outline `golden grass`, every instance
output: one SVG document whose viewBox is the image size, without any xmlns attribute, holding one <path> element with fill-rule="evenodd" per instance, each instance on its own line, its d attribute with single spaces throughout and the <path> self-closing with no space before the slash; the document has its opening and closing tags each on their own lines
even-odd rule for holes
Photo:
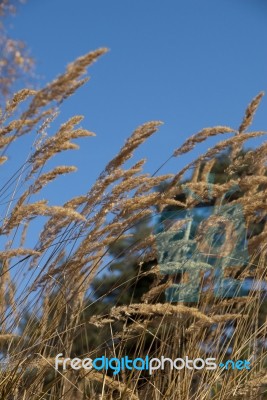
<svg viewBox="0 0 267 400">
<path fill-rule="evenodd" d="M 172 156 L 179 157 L 210 137 L 223 133 L 233 135 L 219 143 L 175 174 L 152 176 L 142 173 L 145 159 L 127 168 L 123 167 L 140 145 L 158 130 L 162 122 L 152 121 L 137 128 L 114 158 L 110 161 L 93 186 L 83 194 L 68 200 L 64 205 L 48 205 L 48 201 L 34 198 L 44 187 L 62 175 L 77 170 L 74 166 L 59 166 L 50 171 L 46 171 L 47 162 L 58 153 L 79 148 L 72 140 L 95 134 L 80 127 L 82 116 L 73 116 L 52 136 L 48 135 L 49 126 L 57 116 L 55 108 L 87 80 L 84 76 L 88 67 L 108 50 L 100 49 L 79 58 L 68 66 L 65 73 L 39 91 L 21 90 L 8 102 L 1 118 L 0 143 L 4 155 L 0 156 L 0 163 L 8 162 L 8 155 L 12 153 L 12 143 L 24 135 L 39 133 L 33 140 L 35 148 L 19 170 L 19 174 L 10 177 L 7 183 L 10 198 L 6 201 L 5 186 L 2 195 L 3 201 L 0 233 L 6 244 L 0 255 L 2 265 L 0 281 L 0 315 L 1 323 L 0 344 L 5 365 L 1 372 L 0 399 L 136 399 L 163 399 L 176 400 L 203 399 L 264 398 L 266 348 L 258 344 L 266 341 L 267 321 L 260 321 L 261 299 L 259 292 L 252 291 L 248 297 L 228 300 L 217 298 L 209 292 L 202 296 L 196 305 L 160 303 L 159 298 L 172 283 L 172 276 L 164 281 L 157 266 L 155 236 L 151 235 L 124 251 L 124 257 L 135 256 L 140 264 L 140 274 L 155 276 L 154 282 L 139 304 L 115 306 L 108 312 L 85 318 L 85 313 L 93 304 L 86 304 L 88 289 L 100 270 L 106 267 L 108 247 L 119 239 L 131 237 L 131 227 L 166 206 L 193 207 L 199 201 L 190 195 L 184 201 L 174 198 L 183 192 L 183 176 L 190 169 L 194 169 L 193 178 L 186 186 L 208 203 L 210 184 L 217 204 L 223 201 L 226 192 L 236 184 L 242 189 L 242 196 L 230 202 L 242 206 L 247 229 L 254 224 L 262 224 L 262 231 L 248 239 L 251 261 L 242 274 L 266 282 L 266 155 L 266 143 L 244 154 L 239 151 L 247 140 L 266 135 L 263 131 L 247 132 L 263 94 L 259 94 L 248 107 L 239 129 L 222 126 L 206 128 L 189 138 Z M 248 358 L 252 363 L 251 371 L 194 371 L 186 370 L 179 372 L 167 369 L 144 377 L 140 371 L 127 371 L 115 377 L 94 371 L 84 374 L 69 370 L 65 373 L 54 371 L 53 363 L 56 354 L 64 352 L 66 356 L 72 354 L 78 339 L 83 346 L 84 355 L 95 356 L 102 353 L 120 357 L 130 352 L 136 357 L 155 356 L 196 358 L 206 354 L 200 344 L 210 344 L 206 356 L 226 357 L 227 339 L 224 335 L 227 325 L 231 320 L 233 329 L 231 341 L 232 358 Z M 207 183 L 207 177 L 213 168 L 218 154 L 227 149 L 231 151 L 232 161 L 226 172 L 228 179 L 226 183 Z M 109 327 L 109 340 L 97 349 L 90 344 L 90 332 L 93 327 L 100 330 Z M 33 249 L 24 247 L 33 222 L 45 216 L 39 223 L 39 237 Z M 148 260 L 154 260 L 154 265 L 149 272 L 142 272 L 141 266 Z M 26 309 L 30 313 L 20 336 L 18 332 Z M 132 292 L 136 277 L 130 278 L 126 288 Z M 168 181 L 163 192 L 154 192 L 156 186 Z M 20 116 L 18 105 L 25 105 Z M 242 167 L 245 172 L 238 174 Z"/>
</svg>

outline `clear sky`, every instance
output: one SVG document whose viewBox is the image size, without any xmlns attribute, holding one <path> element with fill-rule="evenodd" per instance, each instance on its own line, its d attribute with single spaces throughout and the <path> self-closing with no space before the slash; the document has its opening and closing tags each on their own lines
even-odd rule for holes
<svg viewBox="0 0 267 400">
<path fill-rule="evenodd" d="M 165 126 L 138 151 L 137 157 L 148 157 L 147 171 L 154 172 L 187 137 L 205 127 L 216 125 L 238 126 L 248 103 L 259 91 L 267 89 L 267 4 L 265 0 L 80 0 L 30 0 L 20 8 L 17 16 L 12 21 L 11 36 L 26 41 L 36 62 L 36 73 L 42 77 L 42 83 L 47 82 L 63 71 L 67 63 L 87 52 L 103 46 L 111 50 L 90 69 L 91 81 L 63 105 L 59 121 L 63 122 L 74 114 L 85 114 L 84 127 L 97 133 L 97 137 L 80 139 L 81 151 L 69 152 L 55 160 L 56 164 L 76 164 L 80 171 L 72 176 L 60 178 L 59 184 L 64 184 L 64 190 L 47 189 L 53 204 L 85 192 L 93 182 L 110 158 L 115 155 L 133 129 L 146 121 L 154 119 L 164 121 Z M 265 97 L 254 123 L 254 129 L 267 129 L 266 111 L 267 101 Z M 185 159 L 174 159 L 161 172 L 174 172 L 181 168 Z M 206 147 L 200 146 L 199 152 Z"/>
<path fill-rule="evenodd" d="M 131 132 L 139 125 L 150 120 L 162 120 L 165 124 L 137 153 L 133 162 L 140 158 L 147 157 L 146 171 L 153 173 L 186 138 L 205 127 L 217 125 L 229 125 L 235 128 L 239 126 L 246 106 L 257 93 L 263 90 L 267 91 L 267 0 L 71 0 L 28 0 L 26 4 L 19 7 L 18 15 L 10 20 L 13 26 L 10 30 L 11 36 L 25 41 L 36 61 L 36 73 L 41 79 L 40 86 L 64 71 L 66 65 L 77 57 L 100 47 L 107 47 L 111 50 L 90 69 L 91 81 L 63 104 L 58 122 L 62 123 L 75 114 L 86 116 L 82 126 L 97 133 L 97 137 L 80 139 L 81 149 L 77 152 L 65 152 L 49 163 L 48 170 L 57 164 L 77 165 L 79 169 L 77 173 L 60 178 L 42 191 L 41 198 L 48 198 L 50 205 L 61 204 L 74 196 L 86 193 L 106 164 L 117 152 Z M 29 153 L 32 137 L 13 144 L 9 148 L 10 161 L 1 167 L 1 179 L 7 180 Z M 255 119 L 254 129 L 267 130 L 267 100 L 265 97 Z M 162 173 L 177 172 L 190 157 L 173 159 L 162 169 Z M 33 248 L 38 238 L 39 227 L 33 226 L 27 246 Z M 198 147 L 191 156 L 192 158 L 212 144 L 214 140 Z M 51 133 L 55 133 L 55 127 L 51 126 Z"/>
</svg>

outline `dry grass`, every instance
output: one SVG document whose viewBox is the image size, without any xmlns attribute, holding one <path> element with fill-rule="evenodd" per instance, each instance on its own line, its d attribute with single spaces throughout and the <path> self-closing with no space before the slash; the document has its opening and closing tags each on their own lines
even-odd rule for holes
<svg viewBox="0 0 267 400">
<path fill-rule="evenodd" d="M 185 201 L 175 199 L 183 190 L 183 176 L 190 169 L 194 170 L 193 179 L 186 185 L 204 201 L 209 202 L 210 184 L 217 204 L 223 203 L 226 192 L 236 184 L 242 189 L 242 196 L 231 200 L 231 204 L 240 204 L 243 208 L 246 227 L 262 223 L 262 232 L 248 239 L 251 261 L 242 274 L 266 282 L 266 160 L 266 143 L 244 154 L 240 153 L 244 143 L 251 138 L 264 136 L 266 132 L 246 132 L 262 97 L 258 95 L 247 108 L 244 119 L 239 129 L 221 126 L 204 129 L 189 139 L 172 154 L 174 158 L 192 150 L 197 144 L 224 132 L 233 136 L 220 142 L 174 175 L 152 176 L 142 173 L 144 159 L 127 169 L 123 166 L 132 156 L 135 150 L 161 126 L 159 121 L 148 122 L 136 129 L 116 156 L 108 164 L 93 186 L 85 194 L 71 199 L 65 205 L 48 205 L 48 200 L 39 200 L 35 197 L 42 189 L 60 176 L 75 171 L 73 166 L 59 166 L 45 173 L 48 161 L 58 153 L 79 148 L 72 140 L 94 134 L 80 127 L 82 116 L 71 117 L 52 137 L 48 133 L 49 126 L 57 116 L 56 107 L 85 82 L 84 75 L 88 67 L 108 50 L 100 49 L 79 58 L 68 66 L 66 72 L 40 91 L 22 90 L 8 102 L 1 118 L 0 134 L 1 164 L 7 162 L 14 141 L 38 131 L 37 137 L 33 138 L 35 149 L 18 171 L 6 181 L 1 190 L 2 212 L 0 231 L 5 248 L 0 254 L 1 263 L 0 292 L 0 313 L 1 323 L 0 344 L 5 364 L 1 371 L 0 399 L 56 399 L 147 399 L 164 400 L 264 398 L 266 347 L 258 345 L 266 340 L 266 321 L 260 322 L 261 297 L 256 290 L 246 297 L 228 300 L 217 298 L 209 292 L 202 296 L 195 305 L 159 303 L 160 296 L 172 283 L 171 277 L 164 283 L 156 265 L 149 271 L 156 276 L 149 293 L 143 295 L 143 303 L 115 307 L 106 315 L 97 315 L 86 320 L 83 313 L 92 306 L 85 302 L 87 291 L 97 274 L 107 263 L 108 246 L 118 240 L 131 234 L 131 227 L 157 210 L 169 206 L 178 206 L 184 209 L 191 208 L 199 202 L 196 197 L 188 196 Z M 232 358 L 248 358 L 253 363 L 250 371 L 185 371 L 158 371 L 151 376 L 143 376 L 140 371 L 125 372 L 115 377 L 93 371 L 87 374 L 69 370 L 65 373 L 54 371 L 54 357 L 59 353 L 72 354 L 77 338 L 84 338 L 86 350 L 85 355 L 94 356 L 105 352 L 121 358 L 129 351 L 137 357 L 184 357 L 188 355 L 193 359 L 204 355 L 203 343 L 209 344 L 208 355 L 223 359 L 228 345 L 224 334 L 230 320 L 233 327 L 231 342 Z M 207 177 L 214 165 L 216 156 L 226 149 L 231 151 L 232 160 L 227 172 L 228 181 L 224 183 L 207 183 Z M 135 254 L 141 264 L 149 260 L 155 260 L 155 239 L 153 235 L 129 248 L 125 256 Z M 110 329 L 108 342 L 95 349 L 87 342 L 91 327 L 101 330 L 105 325 Z M 39 217 L 40 237 L 32 249 L 24 247 L 28 230 Z M 21 321 L 27 310 L 30 314 L 24 326 L 22 336 L 18 335 Z M 168 184 L 163 192 L 155 192 L 154 188 L 168 179 Z M 127 290 L 134 290 L 130 279 Z M 19 114 L 18 105 L 23 105 L 23 111 Z M 248 164 L 253 170 L 244 169 Z"/>
</svg>

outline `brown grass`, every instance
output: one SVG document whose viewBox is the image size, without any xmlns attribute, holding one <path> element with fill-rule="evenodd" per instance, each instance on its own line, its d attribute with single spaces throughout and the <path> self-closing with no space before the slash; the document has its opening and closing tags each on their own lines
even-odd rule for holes
<svg viewBox="0 0 267 400">
<path fill-rule="evenodd" d="M 123 167 L 139 146 L 159 129 L 161 122 L 151 121 L 137 128 L 114 158 L 110 161 L 93 186 L 82 195 L 69 199 L 65 205 L 48 205 L 48 201 L 35 197 L 42 189 L 62 175 L 76 170 L 74 166 L 60 166 L 46 172 L 46 165 L 51 158 L 64 151 L 79 148 L 72 140 L 95 134 L 80 127 L 82 116 L 73 116 L 51 137 L 48 132 L 49 126 L 56 117 L 55 108 L 85 82 L 84 76 L 88 67 L 108 50 L 100 49 L 79 58 L 68 66 L 65 73 L 39 91 L 21 90 L 8 102 L 2 116 L 0 131 L 1 163 L 8 162 L 8 157 L 12 152 L 12 144 L 24 135 L 32 135 L 35 148 L 17 174 L 7 179 L 9 199 L 3 202 L 0 233 L 6 245 L 0 256 L 2 264 L 0 282 L 0 312 L 1 326 L 0 343 L 5 364 L 1 371 L 0 399 L 141 399 L 163 399 L 176 400 L 203 399 L 264 398 L 266 347 L 258 345 L 266 340 L 267 322 L 260 322 L 261 296 L 255 291 L 245 298 L 224 300 L 207 293 L 195 305 L 160 303 L 159 298 L 172 283 L 172 277 L 163 282 L 155 258 L 155 239 L 153 235 L 129 248 L 125 257 L 135 255 L 140 264 L 152 259 L 156 262 L 150 273 L 156 277 L 148 293 L 143 296 L 143 303 L 116 306 L 106 314 L 98 314 L 88 319 L 84 318 L 85 311 L 92 306 L 85 301 L 88 289 L 98 273 L 106 264 L 109 245 L 132 234 L 129 228 L 154 212 L 167 206 L 192 207 L 199 201 L 190 195 L 185 201 L 175 198 L 183 192 L 183 176 L 190 169 L 194 170 L 193 179 L 186 185 L 205 201 L 209 202 L 209 187 L 206 179 L 215 164 L 216 156 L 230 149 L 232 157 L 227 182 L 210 184 L 218 205 L 223 200 L 225 193 L 236 184 L 242 189 L 242 196 L 230 202 L 243 206 L 246 227 L 261 223 L 263 227 L 261 232 L 249 239 L 251 262 L 241 274 L 266 281 L 266 143 L 242 155 L 240 151 L 247 140 L 266 135 L 263 131 L 247 132 L 263 94 L 259 94 L 248 107 L 239 129 L 221 126 L 206 128 L 190 138 L 172 154 L 177 158 L 212 136 L 224 133 L 233 135 L 220 142 L 174 175 L 152 176 L 141 172 L 146 160 L 141 160 L 131 167 Z M 84 374 L 69 370 L 65 373 L 54 371 L 53 360 L 57 353 L 71 354 L 82 333 L 85 355 L 94 356 L 105 351 L 110 355 L 121 357 L 129 351 L 137 357 L 154 356 L 198 358 L 205 353 L 199 343 L 210 343 L 208 355 L 223 359 L 228 344 L 222 345 L 223 333 L 229 321 L 233 321 L 232 358 L 247 358 L 252 361 L 252 369 L 246 373 L 242 371 L 189 371 L 178 372 L 167 369 L 142 378 L 140 371 L 127 371 L 115 377 L 94 371 Z M 92 328 L 109 329 L 109 343 L 93 349 L 88 340 Z M 33 222 L 39 220 L 40 235 L 33 249 L 24 247 Z M 20 336 L 18 332 L 26 309 L 30 313 Z M 168 181 L 163 192 L 154 192 L 156 186 Z M 251 175 L 244 169 L 247 164 L 254 168 Z M 132 290 L 133 283 L 129 277 L 128 290 Z M 246 173 L 237 174 L 242 167 Z M 18 110 L 19 104 L 23 109 L 20 114 Z"/>
</svg>

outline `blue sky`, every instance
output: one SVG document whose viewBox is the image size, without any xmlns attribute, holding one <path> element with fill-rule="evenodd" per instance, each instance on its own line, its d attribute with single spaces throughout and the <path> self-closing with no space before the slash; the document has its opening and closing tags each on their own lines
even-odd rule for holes
<svg viewBox="0 0 267 400">
<path fill-rule="evenodd" d="M 267 4 L 265 0 L 136 0 L 28 0 L 26 4 L 20 7 L 17 16 L 10 19 L 10 34 L 14 37 L 25 41 L 36 61 L 36 82 L 41 86 L 63 72 L 67 63 L 82 55 L 99 47 L 107 47 L 111 50 L 90 69 L 91 81 L 64 103 L 57 124 L 62 123 L 75 114 L 86 116 L 82 126 L 97 133 L 97 137 L 80 139 L 81 149 L 77 152 L 67 152 L 57 157 L 48 165 L 48 169 L 60 164 L 77 165 L 79 169 L 77 173 L 61 178 L 43 190 L 41 198 L 50 198 L 50 205 L 61 204 L 71 197 L 85 193 L 111 158 L 115 155 L 126 139 L 137 126 L 149 120 L 162 120 L 166 124 L 139 149 L 132 162 L 144 157 L 148 159 L 145 171 L 153 173 L 186 138 L 205 127 L 217 125 L 229 125 L 237 129 L 241 121 L 247 104 L 258 92 L 267 89 Z M 2 179 L 8 179 L 30 151 L 32 137 L 10 145 L 10 162 L 1 167 Z M 201 145 L 189 156 L 172 160 L 162 169 L 162 173 L 177 172 L 184 164 L 216 141 L 212 140 L 205 145 Z M 267 130 L 267 101 L 265 97 L 255 119 L 254 130 Z M 29 242 L 29 246 L 34 246 L 39 228 L 34 227 Z M 52 126 L 50 133 L 54 133 L 56 128 Z"/>
<path fill-rule="evenodd" d="M 66 201 L 69 197 L 83 193 L 88 189 L 105 165 L 116 153 L 134 128 L 147 121 L 155 119 L 164 121 L 164 127 L 138 151 L 135 159 L 145 156 L 149 159 L 145 170 L 153 173 L 187 137 L 207 126 L 224 125 L 238 126 L 248 103 L 258 92 L 267 89 L 267 5 L 265 0 L 170 0 L 166 2 L 158 0 L 74 0 L 30 0 L 20 8 L 17 16 L 11 20 L 13 26 L 10 30 L 11 36 L 24 40 L 36 61 L 36 73 L 43 84 L 62 72 L 67 64 L 82 54 L 103 46 L 111 50 L 90 69 L 91 80 L 63 105 L 58 122 L 63 122 L 75 114 L 84 114 L 83 126 L 95 132 L 98 136 L 79 140 L 81 147 L 79 152 L 69 152 L 55 159 L 55 163 L 76 164 L 80 171 L 72 176 L 60 178 L 57 187 L 65 190 L 55 190 L 55 186 L 46 189 L 54 204 Z M 254 129 L 267 129 L 266 113 L 267 103 L 265 98 L 255 120 Z M 177 172 L 189 158 L 170 160 L 162 172 Z M 25 141 L 19 149 L 28 151 L 29 142 Z M 194 156 L 207 147 L 201 146 L 192 155 Z"/>
</svg>

